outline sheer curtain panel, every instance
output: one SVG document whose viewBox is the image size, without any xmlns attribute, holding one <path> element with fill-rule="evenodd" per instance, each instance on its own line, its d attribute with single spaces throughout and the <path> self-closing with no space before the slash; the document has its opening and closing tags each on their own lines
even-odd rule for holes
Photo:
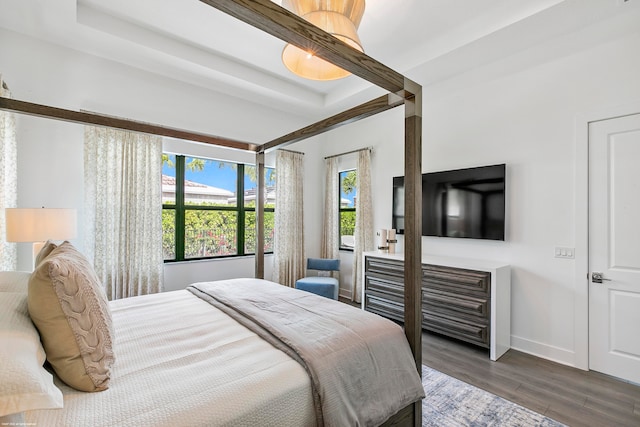
<svg viewBox="0 0 640 427">
<path fill-rule="evenodd" d="M 106 128 L 85 127 L 85 215 L 87 219 L 87 254 L 94 262 L 96 272 L 104 285 L 107 296 L 112 300 L 162 291 L 163 265 L 162 238 L 162 206 L 161 187 L 162 141 L 160 137 Z"/>
<path fill-rule="evenodd" d="M 17 270 L 17 251 L 16 244 L 6 242 L 6 227 L 5 208 L 13 208 L 17 206 L 17 151 L 15 117 L 13 113 L 4 111 L 0 111 L 0 270 L 5 271 Z M 4 97 L 11 98 L 11 94 L 0 74 L 0 95 Z"/>
<path fill-rule="evenodd" d="M 337 259 L 339 256 L 339 205 L 339 188 L 338 157 L 332 157 L 325 160 L 325 193 L 322 240 L 321 245 L 321 258 Z"/>
<path fill-rule="evenodd" d="M 370 150 L 364 150 L 359 152 L 357 168 L 357 186 L 356 209 L 355 237 L 354 256 L 352 278 L 352 301 L 361 302 L 362 286 L 363 281 L 362 272 L 362 252 L 374 250 L 373 220 L 371 177 L 370 165 L 371 163 L 371 154 Z"/>
<path fill-rule="evenodd" d="M 273 281 L 289 287 L 295 287 L 295 281 L 305 276 L 305 264 L 303 218 L 303 153 L 297 153 L 278 149 L 276 157 L 276 196 L 274 256 Z"/>
</svg>

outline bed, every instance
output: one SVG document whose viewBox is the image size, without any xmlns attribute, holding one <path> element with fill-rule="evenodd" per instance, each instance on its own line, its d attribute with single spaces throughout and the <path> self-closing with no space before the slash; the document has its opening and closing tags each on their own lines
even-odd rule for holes
<svg viewBox="0 0 640 427">
<path fill-rule="evenodd" d="M 73 324 L 80 313 L 92 320 L 87 328 L 93 332 L 100 320 L 86 312 L 99 312 L 91 294 L 106 299 L 88 261 L 66 241 L 41 260 L 34 272 L 0 272 L 0 358 L 4 370 L 0 375 L 0 416 L 1 422 L 45 426 L 302 426 L 380 425 L 425 395 L 408 345 L 399 325 L 346 304 L 260 279 L 248 278 L 194 284 L 183 290 L 135 297 L 108 302 L 110 336 L 99 336 L 91 349 L 107 344 L 108 351 L 96 351 L 108 371 L 107 382 L 103 377 L 88 389 L 62 369 L 51 355 L 64 340 L 56 330 L 54 341 L 35 304 L 36 294 L 44 293 L 37 283 L 44 275 L 55 296 L 45 302 L 48 314 L 54 305 L 73 306 L 62 322 Z M 75 331 L 79 352 L 83 353 L 84 328 Z M 80 305 L 67 295 L 79 295 Z M 43 367 L 45 351 L 50 365 Z M 85 361 L 82 369 L 91 369 Z"/>
<path fill-rule="evenodd" d="M 404 334 L 413 357 L 414 367 L 418 372 L 421 362 L 421 237 L 421 158 L 422 89 L 419 85 L 361 52 L 355 50 L 300 18 L 268 0 L 200 0 L 205 3 L 285 41 L 304 48 L 313 48 L 316 55 L 386 90 L 388 94 L 271 141 L 259 144 L 232 140 L 226 138 L 102 115 L 68 110 L 0 97 L 0 109 L 58 120 L 116 128 L 196 141 L 256 152 L 258 187 L 256 205 L 256 278 L 264 278 L 264 255 L 263 251 L 264 227 L 263 173 L 265 153 L 363 118 L 400 106 L 405 106 L 405 270 L 405 307 Z M 421 409 L 420 398 L 416 400 L 391 419 L 390 423 L 402 421 L 407 424 L 421 425 Z"/>
</svg>

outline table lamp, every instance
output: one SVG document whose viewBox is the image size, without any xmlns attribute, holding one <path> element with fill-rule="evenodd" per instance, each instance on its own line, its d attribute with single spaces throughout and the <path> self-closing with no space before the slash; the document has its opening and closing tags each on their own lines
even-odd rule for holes
<svg viewBox="0 0 640 427">
<path fill-rule="evenodd" d="M 6 240 L 9 242 L 33 242 L 33 260 L 34 264 L 37 255 L 44 245 L 47 240 L 65 240 L 75 238 L 77 231 L 77 213 L 75 209 L 37 208 L 6 208 Z"/>
</svg>

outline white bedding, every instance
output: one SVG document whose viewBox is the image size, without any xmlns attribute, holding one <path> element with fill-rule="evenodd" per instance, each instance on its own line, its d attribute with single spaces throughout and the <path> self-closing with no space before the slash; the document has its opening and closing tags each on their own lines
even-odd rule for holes
<svg viewBox="0 0 640 427">
<path fill-rule="evenodd" d="M 294 426 L 298 427 L 316 425 L 309 377 L 301 365 L 217 309 L 185 290 L 114 301 L 110 302 L 115 332 L 115 349 L 116 359 L 112 372 L 110 389 L 97 393 L 78 392 L 57 381 L 64 394 L 64 409 L 31 411 L 25 414 L 25 422 L 40 426 L 122 426 Z"/>
</svg>

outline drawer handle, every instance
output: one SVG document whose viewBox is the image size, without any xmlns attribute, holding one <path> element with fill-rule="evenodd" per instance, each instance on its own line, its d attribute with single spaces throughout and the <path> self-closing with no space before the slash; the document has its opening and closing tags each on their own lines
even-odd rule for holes
<svg viewBox="0 0 640 427">
<path fill-rule="evenodd" d="M 422 302 L 428 303 L 432 302 L 436 302 L 448 305 L 455 306 L 476 311 L 481 311 L 483 304 L 479 302 L 467 301 L 450 298 L 444 297 L 440 297 L 432 295 L 425 295 Z"/>
</svg>

